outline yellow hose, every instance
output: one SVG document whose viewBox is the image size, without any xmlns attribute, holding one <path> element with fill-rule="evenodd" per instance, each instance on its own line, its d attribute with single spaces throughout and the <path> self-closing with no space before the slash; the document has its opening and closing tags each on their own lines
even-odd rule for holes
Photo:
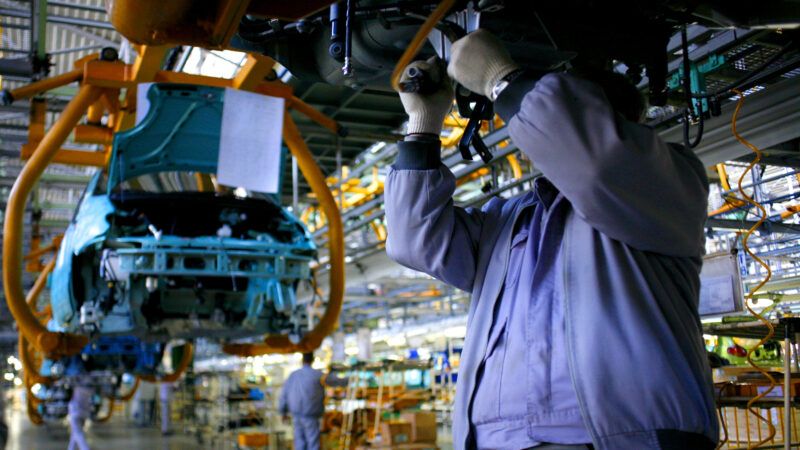
<svg viewBox="0 0 800 450">
<path fill-rule="evenodd" d="M 41 363 L 37 364 L 34 360 L 31 354 L 28 342 L 21 330 L 18 337 L 18 350 L 25 377 L 26 387 L 30 395 L 30 386 L 34 384 L 49 384 L 53 378 L 40 375 L 39 371 Z M 33 286 L 26 297 L 26 302 L 29 308 L 36 311 L 38 298 L 46 285 L 47 278 L 52 271 L 56 261 L 55 255 L 45 266 L 37 278 Z M 44 315 L 41 319 L 44 324 L 50 319 L 50 315 Z"/>
<path fill-rule="evenodd" d="M 292 343 L 287 335 L 267 335 L 263 344 L 225 344 L 222 349 L 227 353 L 242 356 L 254 356 L 269 353 L 283 353 L 306 352 L 318 348 L 324 338 L 336 329 L 342 306 L 344 291 L 344 236 L 340 212 L 323 175 L 290 115 L 286 114 L 284 118 L 283 138 L 287 146 L 297 161 L 301 171 L 319 202 L 320 207 L 327 218 L 329 242 L 329 259 L 331 266 L 329 273 L 330 290 L 328 303 L 325 312 L 318 323 L 297 343 Z"/>
<path fill-rule="evenodd" d="M 304 336 L 298 344 L 291 343 L 286 335 L 267 337 L 264 342 L 271 346 L 284 349 L 289 352 L 301 352 L 314 350 L 319 347 L 323 339 L 335 330 L 337 325 L 342 306 L 344 291 L 344 236 L 340 212 L 320 170 L 291 116 L 286 115 L 284 121 L 284 139 L 292 154 L 296 159 L 300 169 L 318 200 L 321 208 L 327 218 L 329 241 L 329 259 L 331 266 L 329 274 L 329 283 L 330 287 L 329 298 L 325 313 L 315 327 Z"/>
<path fill-rule="evenodd" d="M 113 415 L 113 411 L 115 403 L 115 399 L 112 397 L 107 397 L 107 398 L 109 402 L 108 409 L 106 415 L 101 417 L 97 417 L 92 421 L 99 423 L 103 423 L 108 421 Z"/>
<path fill-rule="evenodd" d="M 396 91 L 400 91 L 399 81 L 404 69 L 410 64 L 421 49 L 430 33 L 434 28 L 438 22 L 442 20 L 455 3 L 455 0 L 443 0 L 422 25 L 396 64 L 391 76 L 391 80 L 392 86 Z"/>
<path fill-rule="evenodd" d="M 736 139 L 755 153 L 755 156 L 738 180 L 738 192 L 746 202 L 753 205 L 760 213 L 759 219 L 743 236 L 743 248 L 754 260 L 766 270 L 766 276 L 744 297 L 748 300 L 752 300 L 754 295 L 770 280 L 772 272 L 770 267 L 749 248 L 748 243 L 750 236 L 767 220 L 767 212 L 764 207 L 747 194 L 742 187 L 744 179 L 753 168 L 760 162 L 762 154 L 758 148 L 743 138 L 737 131 L 736 122 L 744 101 L 743 93 L 735 89 L 734 91 L 739 97 L 731 122 L 731 130 Z M 747 301 L 744 303 L 747 310 L 767 327 L 768 333 L 754 346 L 749 349 L 746 356 L 748 363 L 767 378 L 770 384 L 768 388 L 748 401 L 747 408 L 750 413 L 756 416 L 757 420 L 764 422 L 768 428 L 767 436 L 756 443 L 748 446 L 748 450 L 757 448 L 772 440 L 776 432 L 775 428 L 771 421 L 761 415 L 757 408 L 752 405 L 768 395 L 776 387 L 776 382 L 770 373 L 757 365 L 751 358 L 754 350 L 772 339 L 774 335 L 774 327 L 771 322 L 751 308 Z"/>
<path fill-rule="evenodd" d="M 36 425 L 41 425 L 45 422 L 42 417 L 36 409 L 36 406 L 29 395 L 26 399 L 26 406 L 27 414 L 31 422 Z"/>
<path fill-rule="evenodd" d="M 514 179 L 518 180 L 522 178 L 522 170 L 518 160 L 515 155 L 512 154 L 507 156 L 507 160 L 512 171 Z"/>
<path fill-rule="evenodd" d="M 715 166 L 718 174 L 720 178 L 720 182 L 722 187 L 724 191 L 730 191 L 731 189 L 728 178 L 726 170 L 724 163 L 720 163 Z"/>
<path fill-rule="evenodd" d="M 88 108 L 99 96 L 101 91 L 95 87 L 83 85 L 39 144 L 37 149 L 22 169 L 9 194 L 3 233 L 3 280 L 7 304 L 18 325 L 20 330 L 33 345 L 48 356 L 55 357 L 67 356 L 78 352 L 88 343 L 88 338 L 84 336 L 50 332 L 41 324 L 25 301 L 22 284 L 22 269 L 23 253 L 22 249 L 25 206 L 30 192 L 48 165 Z"/>
<path fill-rule="evenodd" d="M 134 396 L 139 386 L 140 382 L 140 377 L 137 376 L 134 384 L 130 391 L 126 394 L 118 397 L 119 400 L 127 402 L 128 401 Z"/>
<path fill-rule="evenodd" d="M 181 360 L 173 372 L 173 373 L 158 377 L 151 375 L 139 375 L 141 379 L 152 383 L 159 382 L 176 382 L 188 367 L 192 360 L 193 354 L 193 346 L 191 343 L 187 343 L 184 348 Z"/>
</svg>

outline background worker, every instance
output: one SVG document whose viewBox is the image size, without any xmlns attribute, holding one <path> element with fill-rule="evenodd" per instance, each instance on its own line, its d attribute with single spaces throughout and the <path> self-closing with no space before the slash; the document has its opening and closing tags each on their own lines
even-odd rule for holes
<svg viewBox="0 0 800 450">
<path fill-rule="evenodd" d="M 72 394 L 68 407 L 70 430 L 70 441 L 68 450 L 89 450 L 89 446 L 83 429 L 86 421 L 91 416 L 92 408 L 92 399 L 94 390 L 89 386 L 80 382 L 73 387 Z"/>
<path fill-rule="evenodd" d="M 170 409 L 172 393 L 174 387 L 173 383 L 161 381 L 159 384 L 159 398 L 161 422 L 161 433 L 165 436 L 171 434 L 170 426 L 171 420 L 171 407 Z"/>
<path fill-rule="evenodd" d="M 303 364 L 301 368 L 291 374 L 286 381 L 280 395 L 279 402 L 279 411 L 285 423 L 289 422 L 291 416 L 294 432 L 294 450 L 318 450 L 320 446 L 320 421 L 324 411 L 324 389 L 322 381 L 323 373 L 311 367 L 314 360 L 314 353 L 303 353 L 302 358 Z"/>
<path fill-rule="evenodd" d="M 156 392 L 157 387 L 156 384 L 142 380 L 139 385 L 134 398 L 135 399 L 136 411 L 134 414 L 135 424 L 139 427 L 143 427 L 152 425 L 155 406 Z"/>
<path fill-rule="evenodd" d="M 618 75 L 599 73 L 589 78 L 563 73 L 546 73 L 520 69 L 495 37 L 479 30 L 454 43 L 447 71 L 457 83 L 494 101 L 495 110 L 506 123 L 511 139 L 545 176 L 535 180 L 531 190 L 511 199 L 494 198 L 480 209 L 454 207 L 455 177 L 440 161 L 440 128 L 453 103 L 452 84 L 435 60 L 413 63 L 441 82 L 437 91 L 426 95 L 400 93 L 408 117 L 408 132 L 386 181 L 387 253 L 406 267 L 422 271 L 472 294 L 467 334 L 461 357 L 453 422 L 454 448 L 528 449 L 671 449 L 675 448 L 714 449 L 718 436 L 710 373 L 697 312 L 708 190 L 705 168 L 695 155 L 681 146 L 665 144 L 653 130 L 637 123 L 645 106 L 637 90 Z"/>
</svg>

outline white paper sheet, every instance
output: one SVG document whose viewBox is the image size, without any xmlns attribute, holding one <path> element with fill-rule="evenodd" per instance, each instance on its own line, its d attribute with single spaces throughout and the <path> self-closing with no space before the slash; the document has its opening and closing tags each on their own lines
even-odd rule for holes
<svg viewBox="0 0 800 450">
<path fill-rule="evenodd" d="M 244 188 L 253 191 L 268 193 L 278 193 L 281 167 L 281 148 L 284 107 L 284 99 L 231 89 L 226 89 L 224 100 L 217 174 L 218 182 L 227 186 Z"/>
<path fill-rule="evenodd" d="M 154 83 L 151 82 L 147 83 L 139 83 L 137 86 L 136 115 L 135 124 L 138 125 L 142 121 L 149 111 L 150 103 L 147 96 L 149 89 Z"/>
</svg>

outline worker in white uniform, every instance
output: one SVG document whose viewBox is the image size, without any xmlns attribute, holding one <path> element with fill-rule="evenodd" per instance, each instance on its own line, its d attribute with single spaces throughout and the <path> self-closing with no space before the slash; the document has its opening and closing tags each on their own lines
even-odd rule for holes
<svg viewBox="0 0 800 450">
<path fill-rule="evenodd" d="M 83 428 L 86 421 L 91 415 L 93 390 L 88 385 L 78 384 L 73 388 L 71 400 L 68 405 L 68 409 L 70 429 L 70 441 L 68 450 L 89 450 L 90 448 L 86 440 Z"/>
</svg>

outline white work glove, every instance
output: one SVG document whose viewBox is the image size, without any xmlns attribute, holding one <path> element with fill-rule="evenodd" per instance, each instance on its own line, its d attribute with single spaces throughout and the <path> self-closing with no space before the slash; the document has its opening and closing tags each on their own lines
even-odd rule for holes
<svg viewBox="0 0 800 450">
<path fill-rule="evenodd" d="M 457 82 L 471 91 L 491 98 L 494 87 L 506 76 L 520 69 L 503 45 L 496 37 L 487 31 L 480 29 L 458 40 L 452 44 L 450 61 L 446 72 Z"/>
<path fill-rule="evenodd" d="M 434 92 L 429 94 L 409 93 L 399 93 L 402 104 L 409 117 L 407 134 L 429 134 L 438 136 L 441 132 L 444 119 L 452 107 L 454 96 L 452 82 L 445 72 L 443 62 L 436 57 L 432 57 L 425 61 L 416 61 L 412 63 L 404 70 L 400 80 L 400 85 L 409 80 L 408 69 L 414 67 L 427 73 L 431 81 L 438 84 L 438 89 Z"/>
</svg>

